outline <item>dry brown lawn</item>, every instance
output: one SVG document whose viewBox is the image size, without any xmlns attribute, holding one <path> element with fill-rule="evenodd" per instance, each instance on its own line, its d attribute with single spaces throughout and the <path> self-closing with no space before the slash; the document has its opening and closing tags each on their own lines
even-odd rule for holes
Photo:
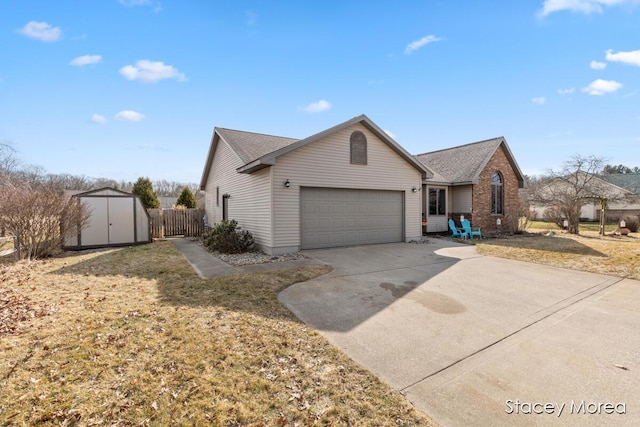
<svg viewBox="0 0 640 427">
<path fill-rule="evenodd" d="M 578 236 L 556 231 L 552 233 L 546 233 L 515 236 L 506 238 L 486 239 L 477 244 L 477 249 L 480 254 L 550 265 L 558 267 L 604 274 L 627 278 L 640 279 L 640 236 L 637 232 L 626 236 L 619 236 L 609 235 L 602 237 L 595 232 L 584 231 Z"/>
<path fill-rule="evenodd" d="M 0 425 L 108 425 L 112 426 L 151 425 L 276 426 L 338 425 L 355 426 L 436 425 L 397 393 L 329 344 L 323 337 L 300 322 L 277 301 L 277 292 L 287 286 L 328 272 L 326 265 L 201 281 L 170 242 L 159 242 L 138 247 L 81 253 L 44 261 L 0 264 Z"/>
</svg>

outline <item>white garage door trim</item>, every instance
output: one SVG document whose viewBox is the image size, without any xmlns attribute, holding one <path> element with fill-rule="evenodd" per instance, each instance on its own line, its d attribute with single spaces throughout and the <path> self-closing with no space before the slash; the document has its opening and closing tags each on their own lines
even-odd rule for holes
<svg viewBox="0 0 640 427">
<path fill-rule="evenodd" d="M 300 192 L 300 227 L 301 249 L 308 249 L 399 242 L 404 241 L 405 193 L 401 191 L 308 187 L 301 187 Z"/>
</svg>

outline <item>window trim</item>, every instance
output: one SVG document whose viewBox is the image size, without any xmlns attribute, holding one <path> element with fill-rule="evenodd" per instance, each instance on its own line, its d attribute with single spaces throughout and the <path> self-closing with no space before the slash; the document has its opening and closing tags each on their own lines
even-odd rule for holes
<svg viewBox="0 0 640 427">
<path fill-rule="evenodd" d="M 366 136 L 362 131 L 357 130 L 351 133 L 350 140 L 350 163 L 360 165 L 367 165 L 368 159 L 368 142 Z"/>
<path fill-rule="evenodd" d="M 491 215 L 504 215 L 504 177 L 500 172 L 496 170 L 491 175 Z M 495 181 L 494 177 L 498 177 L 499 181 Z"/>
<path fill-rule="evenodd" d="M 446 188 L 436 187 L 430 187 L 428 190 L 428 207 L 427 205 L 428 216 L 433 216 L 441 217 L 447 215 L 447 211 L 446 206 L 447 204 L 446 199 L 447 197 L 446 192 Z M 436 192 L 435 201 L 435 213 L 432 213 L 432 192 Z"/>
</svg>

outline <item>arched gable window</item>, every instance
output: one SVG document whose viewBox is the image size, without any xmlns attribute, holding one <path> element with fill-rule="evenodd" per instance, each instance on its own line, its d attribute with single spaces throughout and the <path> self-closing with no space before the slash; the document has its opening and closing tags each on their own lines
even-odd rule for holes
<svg viewBox="0 0 640 427">
<path fill-rule="evenodd" d="M 367 165 L 367 141 L 366 137 L 363 132 L 359 131 L 355 131 L 351 134 L 350 141 L 350 160 L 351 164 L 356 164 Z"/>
<path fill-rule="evenodd" d="M 494 214 L 499 215 L 503 214 L 503 181 L 502 177 L 500 173 L 496 171 L 497 172 L 493 172 L 491 179 L 491 213 Z"/>
</svg>

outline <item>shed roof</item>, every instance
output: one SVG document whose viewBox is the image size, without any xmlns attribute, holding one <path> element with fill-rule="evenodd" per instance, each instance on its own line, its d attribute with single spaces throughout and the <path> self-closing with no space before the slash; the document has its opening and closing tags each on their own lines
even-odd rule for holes
<svg viewBox="0 0 640 427">
<path fill-rule="evenodd" d="M 480 174 L 496 151 L 502 147 L 518 179 L 520 188 L 524 187 L 524 177 L 503 136 L 436 151 L 416 155 L 417 159 L 431 169 L 434 173 L 434 177 L 427 180 L 450 185 L 477 184 Z"/>
<path fill-rule="evenodd" d="M 92 189 L 94 190 L 83 191 L 77 192 L 71 189 L 69 194 L 73 196 L 81 197 L 90 196 L 119 196 L 138 197 L 137 195 L 113 188 L 109 187 L 102 187 L 104 188 Z"/>
</svg>

